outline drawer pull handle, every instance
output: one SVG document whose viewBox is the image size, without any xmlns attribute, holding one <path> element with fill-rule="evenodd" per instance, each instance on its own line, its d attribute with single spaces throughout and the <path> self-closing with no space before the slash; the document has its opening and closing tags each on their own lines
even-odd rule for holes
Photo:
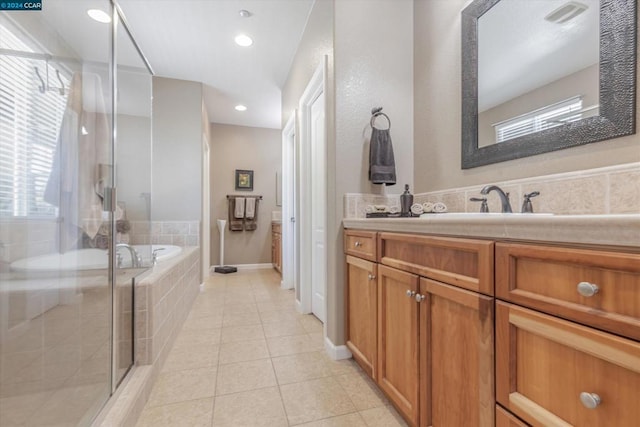
<svg viewBox="0 0 640 427">
<path fill-rule="evenodd" d="M 416 293 L 415 298 L 416 302 L 421 303 L 426 298 L 425 295 L 417 294 Z"/>
<path fill-rule="evenodd" d="M 362 242 L 358 241 L 357 240 L 354 244 L 355 247 L 359 247 L 362 246 Z"/>
<path fill-rule="evenodd" d="M 580 393 L 580 398 L 581 402 L 586 408 L 590 409 L 594 409 L 598 407 L 601 403 L 601 399 L 599 395 L 594 393 L 593 393 L 584 392 Z"/>
<path fill-rule="evenodd" d="M 409 297 L 413 297 L 417 294 L 416 293 L 415 291 L 407 290 L 406 292 L 406 296 Z"/>
<path fill-rule="evenodd" d="M 580 282 L 577 286 L 577 290 L 579 294 L 585 297 L 589 297 L 593 296 L 599 292 L 599 287 L 595 284 L 594 284 L 587 282 Z"/>
<path fill-rule="evenodd" d="M 377 279 L 376 278 L 376 276 L 371 274 L 368 274 L 368 279 L 371 280 Z"/>
</svg>

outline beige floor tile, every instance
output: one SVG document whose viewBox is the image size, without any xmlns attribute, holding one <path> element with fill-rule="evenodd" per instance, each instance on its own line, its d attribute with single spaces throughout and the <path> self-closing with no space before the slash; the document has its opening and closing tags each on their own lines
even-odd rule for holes
<svg viewBox="0 0 640 427">
<path fill-rule="evenodd" d="M 136 425 L 138 427 L 174 427 L 178 426 L 201 427 L 211 427 L 213 411 L 213 398 L 207 398 L 205 399 L 194 400 L 154 407 L 146 407 Z"/>
<path fill-rule="evenodd" d="M 309 334 L 301 335 L 267 338 L 267 342 L 269 349 L 269 353 L 273 357 L 308 352 L 318 351 L 323 349 L 323 346 L 310 338 Z"/>
<path fill-rule="evenodd" d="M 282 402 L 277 387 L 262 389 L 216 397 L 213 419 L 213 426 L 218 427 L 285 427 L 288 425 Z"/>
<path fill-rule="evenodd" d="M 157 406 L 214 396 L 217 372 L 215 368 L 199 368 L 201 369 L 186 370 L 161 373 L 158 378 L 153 388 L 149 399 L 148 406 Z"/>
<path fill-rule="evenodd" d="M 346 393 L 338 383 L 332 378 L 323 378 L 304 382 L 285 385 L 280 387 L 283 400 L 288 418 L 290 424 L 298 424 L 350 413 L 356 410 L 354 406 Z"/>
<path fill-rule="evenodd" d="M 221 329 L 204 329 L 202 330 L 184 330 L 179 333 L 174 344 L 174 348 L 198 346 L 203 345 L 208 345 L 212 346 L 220 343 Z"/>
<path fill-rule="evenodd" d="M 407 427 L 407 424 L 392 406 L 385 406 L 382 407 L 361 411 L 360 414 L 368 427 Z"/>
<path fill-rule="evenodd" d="M 45 403 L 53 394 L 53 392 L 34 392 L 12 397 L 0 398 L 0 426 L 16 426 L 25 424 L 28 418 L 41 408 Z"/>
<path fill-rule="evenodd" d="M 241 326 L 256 325 L 261 324 L 260 318 L 257 312 L 255 313 L 225 313 L 223 319 L 223 327 Z"/>
<path fill-rule="evenodd" d="M 321 352 L 310 352 L 278 357 L 274 357 L 272 360 L 278 382 L 280 385 L 305 381 L 313 379 L 331 376 L 332 374 L 331 364 L 327 361 Z"/>
<path fill-rule="evenodd" d="M 358 410 L 361 411 L 388 405 L 389 403 L 382 393 L 371 379 L 367 377 L 365 373 L 354 373 L 335 377 L 336 381 L 340 384 L 347 393 Z"/>
<path fill-rule="evenodd" d="M 313 315 L 305 315 L 299 317 L 298 320 L 308 333 L 323 333 L 323 323 L 319 320 Z"/>
<path fill-rule="evenodd" d="M 230 313 L 228 314 L 237 313 L 258 313 L 257 307 L 255 303 L 250 303 L 248 304 L 228 304 L 224 306 L 224 314 Z"/>
<path fill-rule="evenodd" d="M 226 327 L 222 329 L 221 342 L 224 343 L 257 340 L 263 340 L 265 336 L 262 325 L 251 325 L 247 326 L 240 326 Z"/>
<path fill-rule="evenodd" d="M 218 314 L 198 317 L 189 317 L 185 322 L 182 329 L 183 331 L 194 330 L 217 329 L 222 327 L 223 316 L 222 312 Z"/>
<path fill-rule="evenodd" d="M 263 340 L 259 340 L 236 342 L 220 344 L 219 364 L 224 364 L 261 359 L 269 358 L 269 353 L 266 342 L 263 338 Z"/>
<path fill-rule="evenodd" d="M 283 322 L 295 322 L 300 316 L 294 312 L 278 310 L 273 311 L 265 311 L 258 313 L 260 314 L 261 322 L 264 324 L 268 323 Z"/>
<path fill-rule="evenodd" d="M 171 350 L 162 368 L 162 372 L 166 372 L 186 370 L 201 368 L 209 368 L 216 367 L 218 362 L 219 349 L 219 345 L 206 345 L 200 345 L 177 347 Z"/>
<path fill-rule="evenodd" d="M 265 337 L 269 338 L 276 337 L 296 335 L 301 335 L 306 334 L 306 331 L 297 320 L 292 322 L 284 322 L 266 323 L 262 325 L 264 331 Z"/>
<path fill-rule="evenodd" d="M 345 415 L 323 419 L 318 421 L 302 424 L 299 426 L 310 427 L 367 427 L 364 421 L 361 416 L 357 413 L 353 413 Z"/>
<path fill-rule="evenodd" d="M 276 386 L 277 384 L 272 364 L 270 359 L 259 360 L 221 365 L 218 370 L 218 378 L 216 388 L 216 396 L 269 387 Z"/>
<path fill-rule="evenodd" d="M 26 425 L 33 426 L 69 426 L 78 424 L 81 420 L 91 416 L 93 411 L 104 402 L 105 402 L 109 394 L 109 388 L 105 385 L 87 385 L 84 386 L 60 388 L 46 401 L 44 405 L 29 418 Z"/>
</svg>

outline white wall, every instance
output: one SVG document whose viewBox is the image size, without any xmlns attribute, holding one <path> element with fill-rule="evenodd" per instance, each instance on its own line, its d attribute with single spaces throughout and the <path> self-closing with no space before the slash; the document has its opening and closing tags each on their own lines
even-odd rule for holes
<svg viewBox="0 0 640 427">
<path fill-rule="evenodd" d="M 121 114 L 117 116 L 118 135 L 116 153 L 118 200 L 126 203 L 126 211 L 127 219 L 133 221 L 143 221 L 149 219 L 145 199 L 141 197 L 141 193 L 151 193 L 151 158 L 152 152 L 151 129 L 151 119 L 147 117 L 134 116 Z"/>
<path fill-rule="evenodd" d="M 158 77 L 153 78 L 153 145 L 152 220 L 159 221 L 201 220 L 201 193 L 202 169 L 201 165 L 202 147 L 202 84 L 194 82 Z"/>
<path fill-rule="evenodd" d="M 276 185 L 275 181 L 276 171 L 280 171 L 282 167 L 281 130 L 220 124 L 212 123 L 210 127 L 211 143 L 211 252 L 210 257 L 211 265 L 219 265 L 219 234 L 216 223 L 216 219 L 227 219 L 225 234 L 225 265 L 271 263 L 271 212 L 280 208 L 276 206 Z M 227 194 L 238 194 L 247 196 L 262 195 L 263 199 L 259 202 L 257 230 L 252 231 L 228 231 L 228 203 L 226 198 Z M 254 170 L 254 191 L 235 191 L 235 169 Z"/>
</svg>

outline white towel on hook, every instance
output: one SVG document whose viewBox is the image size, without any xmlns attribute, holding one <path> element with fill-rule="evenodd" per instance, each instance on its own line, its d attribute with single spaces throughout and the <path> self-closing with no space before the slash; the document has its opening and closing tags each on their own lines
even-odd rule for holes
<svg viewBox="0 0 640 427">
<path fill-rule="evenodd" d="M 252 197 L 248 197 L 250 198 L 246 198 L 245 209 L 245 217 L 248 219 L 253 219 L 255 215 L 255 209 L 256 199 Z"/>
<path fill-rule="evenodd" d="M 235 210 L 234 214 L 235 218 L 241 219 L 244 218 L 245 214 L 245 198 L 240 197 L 236 197 L 235 200 Z"/>
</svg>

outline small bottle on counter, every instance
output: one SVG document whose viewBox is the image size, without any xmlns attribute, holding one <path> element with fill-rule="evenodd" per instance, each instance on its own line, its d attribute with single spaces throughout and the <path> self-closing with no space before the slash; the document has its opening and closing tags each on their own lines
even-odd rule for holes
<svg viewBox="0 0 640 427">
<path fill-rule="evenodd" d="M 401 214 L 403 217 L 407 216 L 411 216 L 411 207 L 413 204 L 413 195 L 409 191 L 409 185 L 405 183 L 405 189 L 404 193 L 400 196 Z"/>
</svg>

